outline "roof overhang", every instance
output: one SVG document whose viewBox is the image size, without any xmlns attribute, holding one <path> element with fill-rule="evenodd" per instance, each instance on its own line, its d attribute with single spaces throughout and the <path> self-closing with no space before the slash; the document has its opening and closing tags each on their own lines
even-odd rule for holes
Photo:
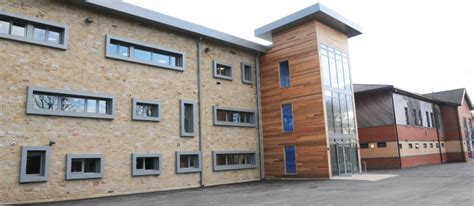
<svg viewBox="0 0 474 206">
<path fill-rule="evenodd" d="M 250 41 L 219 31 L 196 24 L 150 10 L 116 0 L 69 0 L 69 2 L 76 3 L 104 11 L 136 20 L 141 22 L 165 27 L 177 31 L 198 37 L 207 38 L 256 52 L 266 52 L 267 50 L 266 46 Z"/>
<path fill-rule="evenodd" d="M 296 12 L 266 25 L 259 28 L 255 30 L 255 36 L 263 39 L 268 41 L 272 41 L 272 34 L 274 33 L 310 20 L 316 20 L 347 35 L 348 38 L 353 37 L 362 34 L 362 30 L 360 26 L 359 26 L 323 5 L 318 3 L 311 6 Z"/>
</svg>

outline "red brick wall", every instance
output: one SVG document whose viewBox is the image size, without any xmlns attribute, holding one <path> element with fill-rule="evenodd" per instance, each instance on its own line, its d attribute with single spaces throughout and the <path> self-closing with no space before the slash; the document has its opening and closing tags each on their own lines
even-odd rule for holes
<svg viewBox="0 0 474 206">
<path fill-rule="evenodd" d="M 399 125 L 397 125 L 398 135 L 400 141 L 438 141 L 438 138 L 437 129 L 433 128 L 418 127 Z"/>
<path fill-rule="evenodd" d="M 366 162 L 368 171 L 369 170 L 380 169 L 399 169 L 400 167 L 400 162 L 398 157 L 389 157 L 385 158 L 362 158 L 361 161 L 362 164 L 361 165 L 362 169 L 364 169 L 364 162 Z"/>
<path fill-rule="evenodd" d="M 440 156 L 439 153 L 438 154 L 418 155 L 414 156 L 410 156 L 402 157 L 401 160 L 402 164 L 402 168 L 406 168 L 424 165 L 435 164 L 440 164 L 441 162 Z"/>
<path fill-rule="evenodd" d="M 360 143 L 381 142 L 386 142 L 397 141 L 397 139 L 395 125 L 387 125 L 385 126 L 372 127 L 364 128 L 359 128 L 358 130 Z"/>
</svg>

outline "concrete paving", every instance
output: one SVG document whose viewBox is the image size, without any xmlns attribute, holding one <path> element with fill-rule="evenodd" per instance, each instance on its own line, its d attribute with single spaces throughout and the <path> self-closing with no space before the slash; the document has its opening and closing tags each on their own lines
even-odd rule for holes
<svg viewBox="0 0 474 206">
<path fill-rule="evenodd" d="M 220 186 L 204 188 L 142 194 L 74 201 L 62 202 L 40 205 L 50 205 L 85 206 L 89 205 L 100 206 L 114 206 L 137 205 L 141 206 L 156 205 L 265 205 L 271 206 L 280 205 L 382 205 L 386 206 L 393 205 L 458 205 L 474 205 L 474 163 L 455 163 L 420 167 L 401 170 L 394 170 L 374 171 L 378 174 L 399 175 L 376 181 L 319 180 L 281 181 L 267 181 Z"/>
</svg>

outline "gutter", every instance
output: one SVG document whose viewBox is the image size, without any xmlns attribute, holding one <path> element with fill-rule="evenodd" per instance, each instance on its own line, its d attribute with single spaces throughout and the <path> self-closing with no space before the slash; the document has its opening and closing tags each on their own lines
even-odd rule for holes
<svg viewBox="0 0 474 206">
<path fill-rule="evenodd" d="M 264 162 L 264 156 L 262 153 L 264 149 L 263 146 L 263 133 L 262 128 L 261 113 L 262 115 L 261 106 L 260 83 L 260 78 L 259 63 L 260 53 L 257 53 L 255 59 L 255 69 L 256 89 L 256 97 L 257 97 L 256 101 L 257 105 L 256 104 L 257 110 L 257 117 L 258 137 L 259 155 L 260 159 L 259 163 L 260 171 L 260 178 L 261 180 L 265 178 L 264 174 L 264 165 L 263 160 Z"/>
<path fill-rule="evenodd" d="M 198 114 L 199 118 L 198 122 L 199 134 L 198 132 L 199 140 L 199 150 L 202 154 L 203 145 L 202 128 L 202 80 L 201 59 L 201 47 L 202 37 L 199 37 L 197 41 L 197 73 L 198 86 Z M 201 168 L 200 177 L 199 184 L 200 182 L 200 187 L 204 187 L 203 172 L 203 162 L 201 158 Z"/>
</svg>

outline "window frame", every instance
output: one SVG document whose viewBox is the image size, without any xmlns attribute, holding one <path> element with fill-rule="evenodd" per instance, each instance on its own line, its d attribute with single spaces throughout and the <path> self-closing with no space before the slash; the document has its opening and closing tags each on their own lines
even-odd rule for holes
<svg viewBox="0 0 474 206">
<path fill-rule="evenodd" d="M 49 47 L 57 49 L 66 50 L 68 46 L 68 41 L 69 27 L 65 24 L 54 22 L 49 21 L 29 16 L 7 12 L 7 11 L 0 10 L 0 18 L 4 17 L 5 21 L 9 22 L 11 27 L 12 22 L 17 23 L 25 24 L 25 35 L 24 37 L 7 34 L 0 33 L 0 38 L 38 45 L 43 46 Z M 61 43 L 56 43 L 45 41 L 35 40 L 33 37 L 33 28 L 36 27 L 44 28 L 48 30 L 59 30 L 62 32 L 59 32 L 62 39 Z"/>
<path fill-rule="evenodd" d="M 285 104 L 281 104 L 280 109 L 281 113 L 281 117 L 280 121 L 281 119 L 282 131 L 284 133 L 293 133 L 295 130 L 295 126 L 294 121 L 295 123 L 295 118 L 293 108 L 293 104 L 291 103 L 283 103 Z M 287 131 L 285 130 L 284 121 L 284 115 L 283 106 L 286 105 L 290 105 L 291 110 L 292 122 L 292 129 L 291 131 Z"/>
<path fill-rule="evenodd" d="M 20 169 L 20 183 L 44 182 L 48 181 L 49 174 L 49 170 L 51 151 L 51 147 L 49 146 L 22 146 L 21 152 Z M 44 152 L 44 161 L 42 166 L 44 167 L 43 171 L 43 175 L 30 175 L 26 174 L 27 166 L 27 155 L 29 151 L 37 151 Z"/>
<path fill-rule="evenodd" d="M 201 172 L 202 170 L 202 156 L 200 151 L 177 151 L 176 154 L 176 174 L 194 173 Z M 198 168 L 180 168 L 180 159 L 181 155 L 197 155 L 198 157 Z"/>
<path fill-rule="evenodd" d="M 159 100 L 148 100 L 132 98 L 132 120 L 143 121 L 149 121 L 160 122 L 162 114 L 161 103 Z M 145 117 L 137 114 L 136 111 L 138 103 L 139 104 L 145 104 L 154 106 L 158 106 L 158 117 Z"/>
<path fill-rule="evenodd" d="M 226 64 L 223 63 L 219 61 L 213 60 L 213 77 L 218 79 L 222 79 L 232 81 L 233 79 L 233 69 L 232 65 Z M 228 76 L 217 74 L 217 66 L 218 64 L 223 66 L 231 68 L 230 69 L 230 76 Z"/>
<path fill-rule="evenodd" d="M 93 118 L 100 119 L 114 119 L 115 115 L 115 97 L 111 95 L 107 94 L 91 93 L 92 92 L 78 91 L 64 90 L 47 88 L 32 86 L 28 86 L 27 97 L 27 104 L 26 113 L 32 115 L 60 116 L 65 117 Z M 34 102 L 34 92 L 38 92 L 45 93 L 53 95 L 59 95 L 72 96 L 82 98 L 87 98 L 104 99 L 108 102 L 111 102 L 105 107 L 109 107 L 106 109 L 110 110 L 110 114 L 90 113 L 87 112 L 86 108 L 84 112 L 74 112 L 58 110 L 36 109 L 33 107 Z"/>
<path fill-rule="evenodd" d="M 178 51 L 171 49 L 151 44 L 133 40 L 127 38 L 114 36 L 107 34 L 105 40 L 106 38 L 105 53 L 105 57 L 107 58 L 125 61 L 135 63 L 167 69 L 184 72 L 186 68 L 186 57 L 184 52 Z M 153 50 L 151 55 L 153 56 L 153 51 L 158 51 L 166 53 L 170 53 L 176 55 L 180 55 L 181 62 L 182 66 L 174 66 L 166 64 L 156 63 L 151 60 L 149 61 L 141 60 L 134 57 L 134 48 L 136 47 L 141 48 L 145 48 L 151 50 Z M 123 43 L 124 47 L 126 44 L 128 47 L 129 56 L 127 57 L 117 55 L 109 52 L 109 48 L 111 44 L 111 41 L 117 41 Z"/>
<path fill-rule="evenodd" d="M 161 153 L 132 153 L 132 176 L 136 177 L 137 176 L 146 176 L 157 175 L 161 175 L 162 171 L 162 163 L 163 161 Z M 158 169 L 152 170 L 142 170 L 136 169 L 137 162 L 137 158 L 159 158 L 158 165 Z"/>
<path fill-rule="evenodd" d="M 67 154 L 66 173 L 66 180 L 70 180 L 91 179 L 99 179 L 103 177 L 105 168 L 104 167 L 104 163 L 105 159 L 104 155 L 100 154 Z M 99 167 L 100 172 L 87 173 L 83 172 L 79 173 L 75 173 L 71 172 L 72 162 L 73 159 L 99 159 L 100 162 Z"/>
<path fill-rule="evenodd" d="M 197 123 L 197 118 L 196 113 L 197 115 L 196 109 L 197 111 L 197 102 L 193 100 L 180 100 L 180 136 L 183 137 L 195 137 L 197 128 L 196 129 Z M 185 129 L 185 104 L 189 104 L 193 105 L 193 132 L 186 132 Z"/>
<path fill-rule="evenodd" d="M 241 62 L 241 75 L 242 83 L 247 84 L 253 85 L 254 80 L 254 76 L 253 71 L 254 71 L 252 65 L 247 63 Z M 250 67 L 250 80 L 245 79 L 245 67 Z"/>
<path fill-rule="evenodd" d="M 283 89 L 290 88 L 292 85 L 291 76 L 290 61 L 287 59 L 283 60 L 278 62 L 278 70 L 279 84 L 279 88 Z M 284 63 L 282 62 L 287 62 L 288 66 L 288 74 L 289 82 L 288 86 L 284 87 L 282 85 L 282 81 L 281 76 L 282 78 L 281 69 L 281 63 Z"/>
<path fill-rule="evenodd" d="M 221 171 L 238 170 L 249 169 L 253 169 L 257 168 L 257 164 L 256 163 L 257 159 L 257 155 L 255 150 L 249 150 L 245 151 L 244 150 L 240 151 L 212 151 L 213 165 L 213 171 Z M 252 164 L 248 164 L 242 165 L 243 164 L 233 165 L 217 165 L 217 155 L 232 155 L 230 154 L 241 155 L 249 154 L 253 155 L 253 162 Z"/>
<path fill-rule="evenodd" d="M 248 109 L 244 109 L 227 107 L 217 106 L 213 106 L 213 125 L 216 126 L 223 126 L 242 127 L 256 127 L 256 123 L 257 119 L 256 115 L 257 115 L 255 110 Z M 253 123 L 240 123 L 229 122 L 219 121 L 217 118 L 217 112 L 218 110 L 222 110 L 226 111 L 235 112 L 252 113 L 253 115 Z"/>
</svg>

